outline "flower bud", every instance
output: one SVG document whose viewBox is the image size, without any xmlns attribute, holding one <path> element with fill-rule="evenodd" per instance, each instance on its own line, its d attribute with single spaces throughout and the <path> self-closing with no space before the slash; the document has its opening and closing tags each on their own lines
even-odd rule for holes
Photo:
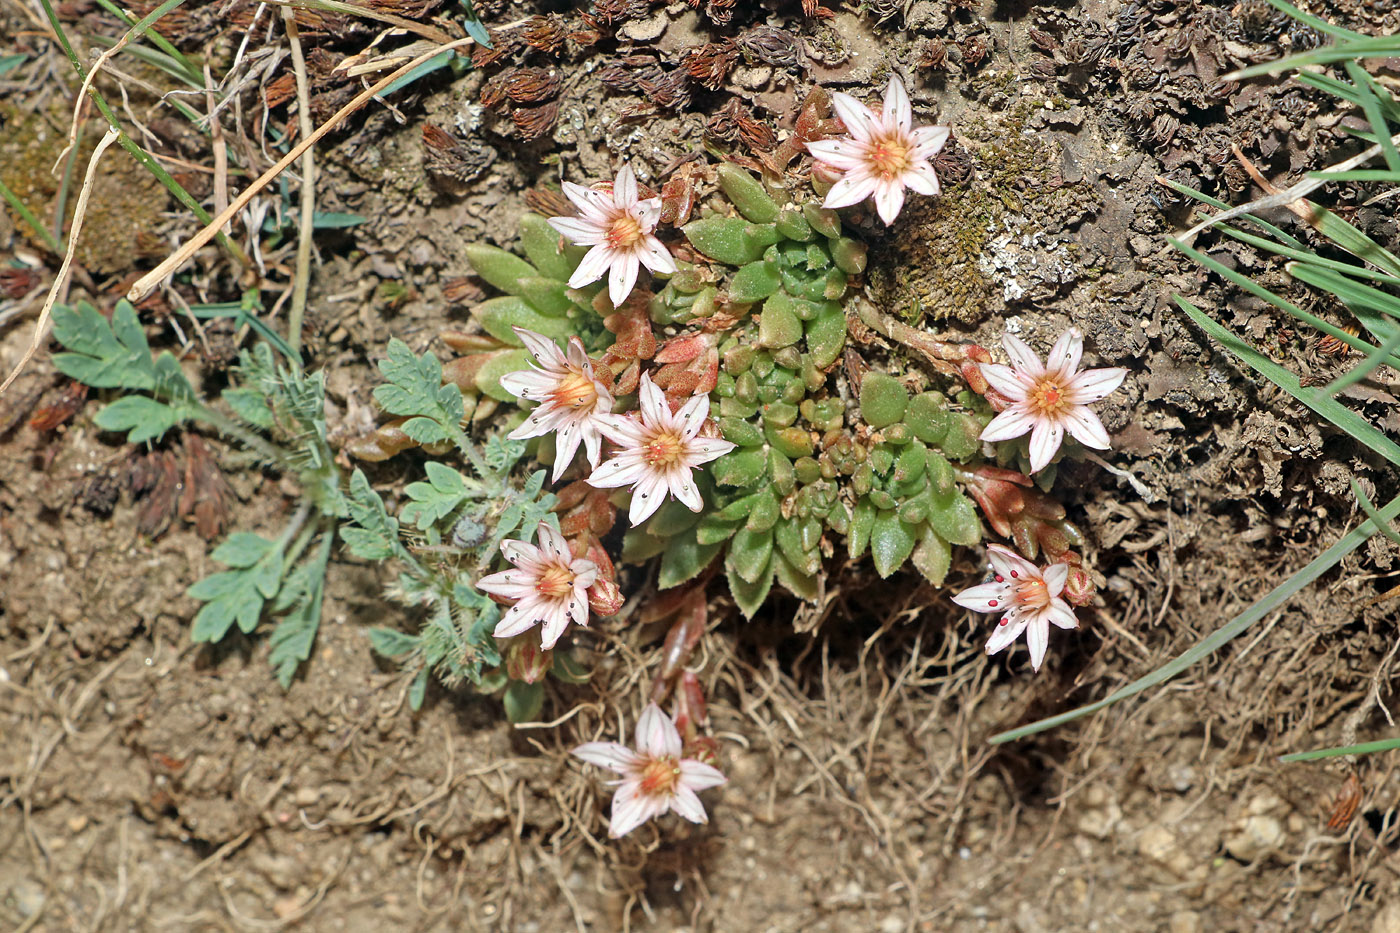
<svg viewBox="0 0 1400 933">
<path fill-rule="evenodd" d="M 1087 605 L 1093 600 L 1096 589 L 1090 573 L 1081 566 L 1071 565 L 1063 595 L 1066 600 L 1076 607 L 1082 607 Z"/>
<path fill-rule="evenodd" d="M 504 668 L 509 678 L 529 684 L 533 684 L 545 676 L 553 665 L 553 651 L 541 648 L 537 633 L 527 633 L 501 642 Z"/>
</svg>

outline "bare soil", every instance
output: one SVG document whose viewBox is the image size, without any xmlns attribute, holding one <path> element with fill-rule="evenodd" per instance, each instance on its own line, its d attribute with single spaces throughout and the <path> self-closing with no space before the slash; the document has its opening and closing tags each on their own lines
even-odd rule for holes
<svg viewBox="0 0 1400 933">
<path fill-rule="evenodd" d="M 712 795 L 707 827 L 666 820 L 615 843 L 605 836 L 608 788 L 567 756 L 576 742 L 618 733 L 617 710 L 659 658 L 663 627 L 602 627 L 587 643 L 599 671 L 587 688 L 551 684 L 542 727 L 512 728 L 495 699 L 434 688 L 420 713 L 408 709 L 406 676 L 370 652 L 365 627 L 417 623 L 384 594 L 391 570 L 337 557 L 313 660 L 287 691 L 275 682 L 263 637 L 192 646 L 186 587 L 210 571 L 209 543 L 183 518 L 160 533 L 127 481 L 138 451 L 92 425 L 93 403 L 54 431 L 26 423 L 65 386 L 42 354 L 0 401 L 0 921 L 20 931 L 222 930 L 1167 931 L 1390 931 L 1400 929 L 1400 884 L 1391 862 L 1400 785 L 1393 755 L 1280 765 L 1278 754 L 1387 734 L 1396 648 L 1394 602 L 1371 602 L 1392 585 L 1399 548 L 1380 536 L 1208 663 L 1134 701 L 1015 745 L 989 746 L 990 734 L 1098 698 L 1174 657 L 1308 561 L 1358 520 L 1347 481 L 1394 494 L 1394 478 L 1292 401 L 1237 367 L 1178 314 L 1169 296 L 1182 292 L 1319 385 L 1347 365 L 1265 305 L 1226 289 L 1163 243 L 1188 215 L 1159 174 L 1237 202 L 1256 194 L 1229 149 L 1235 144 L 1275 182 L 1351 155 L 1357 118 L 1294 83 L 1221 84 L 1221 73 L 1318 41 L 1256 3 L 954 4 L 920 0 L 807 18 L 795 3 L 736 9 L 729 25 L 682 4 L 624 9 L 601 42 L 551 59 L 518 49 L 498 64 L 425 78 L 390 109 L 376 105 L 321 149 L 320 210 L 358 212 L 371 222 L 321 239 L 306 333 L 312 359 L 329 372 L 332 428 L 348 437 L 372 422 L 373 363 L 393 335 L 421 350 L 469 317 L 444 284 L 470 272 L 460 247 L 480 239 L 508 246 L 529 185 L 605 175 L 624 153 L 653 180 L 706 145 L 706 122 L 733 98 L 784 128 L 814 82 L 869 97 L 893 68 L 908 77 L 918 113 L 955 126 L 942 199 L 912 205 L 893 233 L 871 227 L 871 294 L 892 314 L 920 305 L 925 326 L 991 345 L 1005 326 L 1042 345 L 1072 322 L 1104 364 L 1129 366 L 1133 376 L 1102 414 L 1116 441 L 1112 462 L 1143 480 L 1148 498 L 1087 462 L 1066 469 L 1057 489 L 1089 540 L 1102 598 L 1036 676 L 1021 656 L 984 656 L 985 628 L 911 573 L 882 584 L 868 565 L 829 566 L 828 602 L 815 611 L 779 596 L 750 624 L 717 594 L 702 669 L 729 785 Z M 620 55 L 651 55 L 671 72 L 684 49 L 768 23 L 797 38 L 800 53 L 775 65 L 751 54 L 720 87 L 655 110 L 658 95 L 604 86 Z M 52 43 L 34 30 L 23 46 L 52 67 L 41 83 L 0 85 L 0 177 L 16 168 L 20 124 L 59 126 L 76 86 Z M 538 140 L 522 140 L 515 119 L 476 103 L 485 81 L 523 63 L 562 71 L 558 122 Z M 232 527 L 267 530 L 296 505 L 296 490 L 211 440 L 232 489 Z M 132 247 L 126 268 L 86 267 L 71 292 L 108 307 L 152 256 Z M 1314 10 L 1354 29 L 1395 30 L 1392 6 L 1333 0 Z M 1359 410 L 1395 428 L 1394 374 L 1385 372 L 1349 391 Z M 1379 241 L 1395 244 L 1395 220 L 1360 189 L 1337 206 Z M 237 336 L 214 327 L 187 368 L 216 383 Z M 1273 264 L 1207 239 L 1210 252 L 1316 305 Z M 448 174 L 422 138 L 425 123 L 446 128 L 466 147 Z M 0 332 L 0 370 L 8 372 L 30 341 L 32 315 Z M 371 471 L 386 492 L 417 476 L 422 461 L 408 454 Z M 190 10 L 189 41 L 229 43 L 208 6 Z M 334 57 L 365 47 L 375 31 L 309 36 Z M 493 28 L 562 8 L 481 4 Z M 0 254 L 38 255 L 14 217 L 2 215 Z M 150 318 L 151 339 L 175 346 L 192 337 L 175 314 Z M 121 33 L 95 10 L 62 9 L 71 31 Z M 190 235 L 191 219 L 171 212 L 157 226 L 169 243 Z M 211 158 L 172 131 L 156 134 L 188 162 Z M 231 283 L 200 270 L 196 284 L 212 300 L 227 300 Z M 129 107 L 149 120 L 170 114 L 134 88 Z M 36 28 L 27 13 L 3 9 L 9 35 Z M 963 554 L 953 576 L 976 577 L 977 555 Z M 1337 800 L 1359 793 L 1355 816 L 1338 819 Z M 274 274 L 291 260 L 285 244 L 265 258 Z M 325 79 L 327 108 L 343 87 Z"/>
</svg>

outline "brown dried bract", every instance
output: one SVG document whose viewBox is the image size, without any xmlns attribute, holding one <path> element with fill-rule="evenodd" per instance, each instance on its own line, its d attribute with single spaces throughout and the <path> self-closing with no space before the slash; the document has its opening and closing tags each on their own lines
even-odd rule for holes
<svg viewBox="0 0 1400 933">
<path fill-rule="evenodd" d="M 598 75 L 602 83 L 610 89 L 625 93 L 631 93 L 640 89 L 640 81 L 645 80 L 655 81 L 662 78 L 666 75 L 653 54 L 634 54 L 620 57 L 610 61 L 599 70 Z"/>
<path fill-rule="evenodd" d="M 749 30 L 738 37 L 735 43 L 747 58 L 755 59 L 765 64 L 782 67 L 795 65 L 800 59 L 800 46 L 797 36 L 781 28 L 764 25 Z"/>
<path fill-rule="evenodd" d="M 719 90 L 724 84 L 738 59 L 738 50 L 733 42 L 726 40 L 719 43 L 709 43 L 687 49 L 682 54 L 681 60 L 683 67 L 693 80 L 711 90 Z"/>
<path fill-rule="evenodd" d="M 473 48 L 471 56 L 473 65 L 478 68 L 485 68 L 498 62 L 514 52 L 522 41 L 528 42 L 529 26 L 520 33 L 503 33 L 491 31 L 489 35 L 491 46 L 477 45 Z"/>
<path fill-rule="evenodd" d="M 561 85 L 560 74 L 554 68 L 522 67 L 505 70 L 489 79 L 483 84 L 480 94 L 482 104 L 489 107 L 495 106 L 505 98 L 518 103 L 539 103 L 557 98 Z"/>
<path fill-rule="evenodd" d="M 1327 829 L 1336 831 L 1345 829 L 1353 819 L 1364 797 L 1364 790 L 1360 780 L 1354 772 L 1348 776 L 1335 799 L 1326 824 Z"/>
<path fill-rule="evenodd" d="M 947 51 L 945 43 L 936 37 L 927 40 L 920 49 L 919 56 L 916 62 L 918 68 L 930 70 L 942 70 L 946 68 L 947 60 Z"/>
<path fill-rule="evenodd" d="M 463 276 L 445 280 L 442 285 L 443 298 L 452 304 L 471 304 L 483 300 L 486 292 L 470 277 Z"/>
<path fill-rule="evenodd" d="M 88 393 L 88 386 L 71 379 L 62 389 L 54 401 L 36 410 L 29 420 L 29 427 L 39 431 L 50 431 L 65 423 L 83 407 Z"/>
<path fill-rule="evenodd" d="M 536 186 L 526 190 L 525 199 L 527 206 L 534 212 L 546 217 L 569 217 L 575 215 L 575 210 L 573 206 L 559 189 Z"/>
<path fill-rule="evenodd" d="M 647 5 L 646 0 L 594 0 L 592 16 L 596 23 L 606 27 L 610 27 L 618 23 L 645 16 L 647 12 Z"/>
<path fill-rule="evenodd" d="M 527 45 L 546 54 L 554 55 L 561 52 L 566 48 L 569 35 L 568 23 L 562 15 L 555 13 L 532 16 L 520 31 L 521 40 Z"/>
<path fill-rule="evenodd" d="M 22 268 L 6 267 L 0 268 L 0 294 L 11 299 L 23 298 L 42 283 L 42 273 L 37 269 L 26 267 Z"/>
<path fill-rule="evenodd" d="M 204 539 L 211 540 L 223 535 L 228 519 L 231 491 L 224 476 L 203 440 L 195 435 L 186 435 L 184 449 L 186 456 L 184 487 L 179 502 L 179 513 L 182 518 L 193 518 L 196 530 Z"/>
<path fill-rule="evenodd" d="M 685 71 L 676 70 L 655 78 L 645 78 L 638 80 L 638 86 L 657 106 L 667 109 L 682 109 L 690 103 L 689 76 Z"/>
<path fill-rule="evenodd" d="M 514 123 L 522 138 L 528 140 L 538 139 L 550 132 L 558 122 L 559 108 L 558 102 L 551 102 L 538 107 L 529 108 L 521 107 L 514 110 L 511 115 Z"/>
</svg>

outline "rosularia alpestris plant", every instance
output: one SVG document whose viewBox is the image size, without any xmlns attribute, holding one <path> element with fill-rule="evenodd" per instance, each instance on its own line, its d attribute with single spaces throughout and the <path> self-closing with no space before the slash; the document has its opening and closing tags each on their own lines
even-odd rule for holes
<svg viewBox="0 0 1400 933">
<path fill-rule="evenodd" d="M 506 429 L 561 481 L 552 509 L 559 526 L 539 525 L 539 546 L 507 541 L 512 566 L 474 584 L 510 608 L 495 630 L 506 659 L 485 683 L 536 686 L 560 637 L 623 605 L 612 561 L 602 542 L 624 509 L 628 522 L 620 559 L 635 563 L 659 556 L 658 587 L 682 593 L 666 656 L 683 658 L 703 631 L 706 600 L 698 582 L 707 569 L 722 567 L 730 594 L 746 617 L 758 612 L 775 583 L 804 600 L 820 599 L 823 565 L 841 545 L 852 560 L 868 554 L 882 578 L 911 563 L 934 585 L 944 583 L 955 545 L 974 546 L 984 538 L 983 522 L 1016 548 L 990 545 L 996 579 L 957 599 L 1005 616 L 986 646 L 1001 651 L 1025 630 L 1036 669 L 1044 659 L 1049 625 L 1074 627 L 1073 609 L 1093 599 L 1092 577 L 1074 551 L 1081 536 L 1047 492 L 1065 431 L 1093 448 L 1107 445 L 1102 426 L 1088 407 L 1122 382 L 1122 370 L 1079 370 L 1082 336 L 1067 331 L 1043 366 L 1024 342 L 1008 337 L 1009 366 L 995 364 L 985 348 L 938 339 L 879 314 L 861 294 L 867 247 L 844 232 L 840 215 L 799 189 L 726 163 L 704 173 L 718 187 L 692 220 L 693 192 L 668 186 L 659 197 L 639 186 L 630 165 L 591 189 L 566 182 L 559 216 L 522 215 L 518 254 L 485 244 L 467 249 L 478 276 L 504 293 L 471 309 L 480 332 L 444 335 L 460 356 L 444 367 L 445 391 L 466 399 L 460 421 Z M 671 807 L 693 821 L 704 817 L 683 769 L 706 767 L 704 787 L 720 783 L 712 741 L 699 733 L 705 700 L 694 677 L 669 660 L 652 691 L 653 703 L 677 696 L 674 720 L 653 704 L 641 718 L 637 753 L 595 743 L 580 750 L 581 758 L 620 771 L 628 782 L 614 802 L 614 836 Z M 908 96 L 894 78 L 878 116 L 851 98 L 837 100 L 842 118 L 858 121 L 849 140 L 806 140 L 820 159 L 812 184 L 839 207 L 870 199 L 887 225 L 897 217 L 907 188 L 923 195 L 938 191 L 929 159 L 950 135 L 946 127 L 913 127 Z M 351 448 L 372 459 L 435 440 L 400 418 Z M 1028 460 L 1042 482 L 1005 466 Z M 674 219 L 682 239 L 667 234 L 662 218 Z M 995 451 L 989 442 L 1028 435 Z M 538 691 L 523 696 L 538 713 Z"/>
</svg>

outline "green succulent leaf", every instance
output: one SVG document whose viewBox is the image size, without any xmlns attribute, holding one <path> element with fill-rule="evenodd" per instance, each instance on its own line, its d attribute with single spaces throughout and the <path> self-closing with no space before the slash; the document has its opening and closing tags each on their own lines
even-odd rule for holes
<svg viewBox="0 0 1400 933">
<path fill-rule="evenodd" d="M 503 704 L 508 720 L 512 723 L 531 722 L 537 720 L 543 708 L 544 696 L 544 684 L 541 680 L 531 684 L 520 681 L 512 681 L 506 689 L 503 699 Z"/>
<path fill-rule="evenodd" d="M 761 301 L 778 292 L 782 282 L 781 276 L 776 264 L 769 261 L 761 260 L 744 265 L 739 269 L 730 282 L 728 293 L 731 302 L 750 303 Z"/>
<path fill-rule="evenodd" d="M 731 593 L 737 605 L 746 618 L 752 618 L 765 601 L 771 589 L 775 571 L 773 565 L 776 560 L 770 559 L 769 564 L 758 573 L 757 582 L 750 582 L 741 578 L 732 566 L 727 566 L 726 575 Z"/>
<path fill-rule="evenodd" d="M 820 587 L 816 571 L 804 573 L 796 566 L 787 560 L 782 553 L 774 554 L 774 567 L 778 582 L 794 595 L 808 602 L 816 602 L 820 594 Z"/>
<path fill-rule="evenodd" d="M 574 332 L 574 326 L 567 318 L 543 314 L 525 298 L 511 295 L 489 299 L 480 303 L 473 308 L 472 313 L 487 333 L 499 340 L 513 346 L 521 346 L 522 342 L 511 328 L 517 327 L 536 332 L 553 340 L 562 341 Z M 573 303 L 565 297 L 569 307 Z"/>
<path fill-rule="evenodd" d="M 879 429 L 899 422 L 903 419 L 910 400 L 908 392 L 896 377 L 882 372 L 873 371 L 866 374 L 861 383 L 860 394 L 860 406 L 863 419 L 872 427 Z"/>
<path fill-rule="evenodd" d="M 925 526 L 918 543 L 911 555 L 911 561 L 931 584 L 942 586 L 951 564 L 951 545 L 930 528 Z"/>
<path fill-rule="evenodd" d="M 498 401 L 513 402 L 517 401 L 516 397 L 502 386 L 500 382 L 501 378 L 509 374 L 530 369 L 533 357 L 527 350 L 519 349 L 494 354 L 477 372 L 475 378 L 476 387 L 487 396 Z"/>
<path fill-rule="evenodd" d="M 522 215 L 519 222 L 519 233 L 522 247 L 529 260 L 541 275 L 557 280 L 567 282 L 577 265 L 560 246 L 561 235 L 551 227 L 543 216 L 531 212 Z"/>
<path fill-rule="evenodd" d="M 875 517 L 871 531 L 870 544 L 874 564 L 878 574 L 883 578 L 890 576 L 909 558 L 917 541 L 915 529 L 901 522 L 893 510 L 881 510 Z"/>
<path fill-rule="evenodd" d="M 519 280 L 525 277 L 538 277 L 542 273 L 532 265 L 514 254 L 500 248 L 484 244 L 470 244 L 463 248 L 468 261 L 477 275 L 495 287 L 512 295 L 519 295 Z"/>
<path fill-rule="evenodd" d="M 707 567 L 723 546 L 723 541 L 701 546 L 693 533 L 683 533 L 671 538 L 662 557 L 657 584 L 660 589 L 668 589 L 692 579 Z"/>
<path fill-rule="evenodd" d="M 704 255 L 719 262 L 734 266 L 742 266 L 758 260 L 769 243 L 754 236 L 751 224 L 741 217 L 725 217 L 711 216 L 692 221 L 682 228 L 682 232 L 690 243 Z"/>
<path fill-rule="evenodd" d="M 744 217 L 755 223 L 771 223 L 779 217 L 779 208 L 776 202 L 769 196 L 761 182 L 748 172 L 729 162 L 719 166 L 716 171 L 719 185 L 729 199 Z"/>
<path fill-rule="evenodd" d="M 757 584 L 768 569 L 774 546 L 773 534 L 771 530 L 757 533 L 743 528 L 735 534 L 730 544 L 726 560 L 727 566 L 742 579 L 751 584 Z"/>
</svg>

